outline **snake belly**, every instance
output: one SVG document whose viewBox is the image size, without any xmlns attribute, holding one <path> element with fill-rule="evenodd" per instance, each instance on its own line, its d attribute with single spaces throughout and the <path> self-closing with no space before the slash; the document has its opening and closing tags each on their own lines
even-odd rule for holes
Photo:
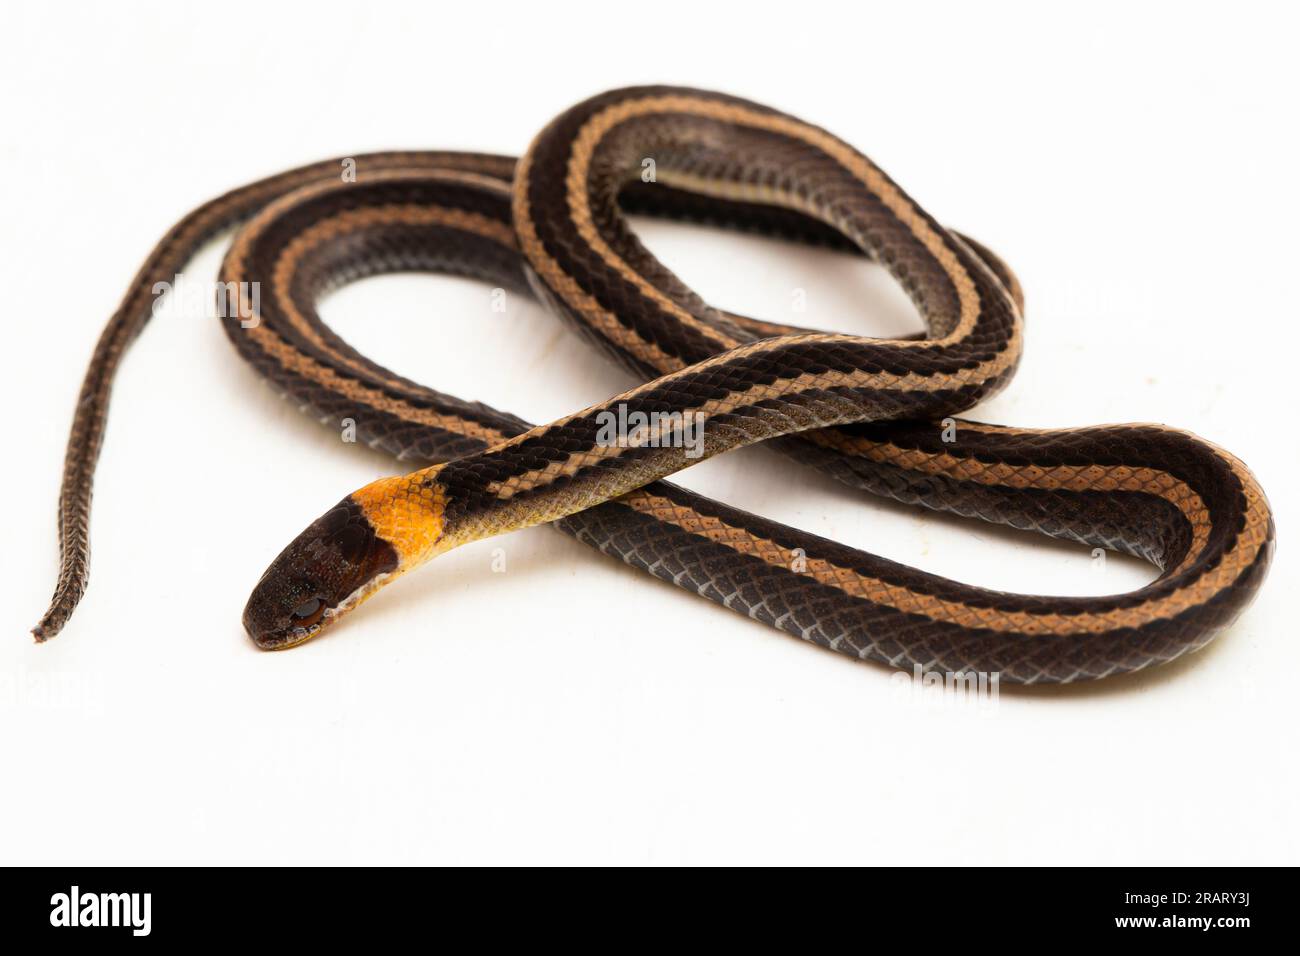
<svg viewBox="0 0 1300 956">
<path fill-rule="evenodd" d="M 1156 424 L 1032 431 L 958 420 L 952 442 L 937 420 L 965 410 L 1005 385 L 1021 357 L 1021 300 L 1014 274 L 988 250 L 940 226 L 864 156 L 827 132 L 765 107 L 719 94 L 671 88 L 640 88 L 604 93 L 569 110 L 545 128 L 521 160 L 454 153 L 389 153 L 356 158 L 356 182 L 340 182 L 337 163 L 317 164 L 238 190 L 191 214 L 160 243 L 100 341 L 74 425 L 61 505 L 64 574 L 41 633 L 56 633 L 84 590 L 89 484 L 116 362 L 145 319 L 151 277 L 172 274 L 214 231 L 246 219 L 221 268 L 223 284 L 256 283 L 262 295 L 257 315 L 222 318 L 239 353 L 286 394 L 325 421 L 354 420 L 360 438 L 426 468 L 359 488 L 311 524 L 268 568 L 245 608 L 245 626 L 259 646 L 281 649 L 311 639 L 398 575 L 457 545 L 541 522 L 718 603 L 840 653 L 911 669 L 998 672 L 1007 682 L 1068 681 L 1135 670 L 1202 647 L 1248 604 L 1267 571 L 1274 535 L 1268 503 L 1250 472 L 1233 456 L 1194 436 Z M 321 322 L 314 303 L 337 284 L 381 272 L 415 269 L 467 274 L 518 292 L 529 290 L 647 383 L 542 427 L 410 382 L 361 356 Z M 1008 594 L 946 580 L 714 502 L 661 480 L 704 457 L 763 441 L 851 486 L 904 501 L 1141 556 L 1162 570 L 1155 582 L 1125 595 L 1081 598 Z M 626 210 L 697 219 L 860 250 L 890 271 L 911 297 L 928 328 L 926 339 L 886 341 L 795 328 L 714 310 L 644 249 L 626 223 Z M 601 438 L 609 419 L 640 415 L 661 425 L 612 442 Z M 675 441 L 687 422 L 700 422 L 702 456 Z"/>
</svg>

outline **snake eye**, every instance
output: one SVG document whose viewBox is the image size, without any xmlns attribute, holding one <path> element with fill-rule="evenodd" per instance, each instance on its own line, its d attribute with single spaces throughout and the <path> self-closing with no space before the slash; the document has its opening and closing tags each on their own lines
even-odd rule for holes
<svg viewBox="0 0 1300 956">
<path fill-rule="evenodd" d="M 299 605 L 291 612 L 291 616 L 296 625 L 303 627 L 310 627 L 319 622 L 324 613 L 326 606 L 324 601 L 318 597 L 312 597 Z"/>
</svg>

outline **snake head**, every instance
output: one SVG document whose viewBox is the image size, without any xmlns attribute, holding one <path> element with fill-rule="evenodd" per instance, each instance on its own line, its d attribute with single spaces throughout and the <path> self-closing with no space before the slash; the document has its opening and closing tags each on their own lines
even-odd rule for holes
<svg viewBox="0 0 1300 956">
<path fill-rule="evenodd" d="M 316 636 L 320 631 L 378 589 L 398 569 L 399 557 L 394 547 L 376 533 L 363 505 L 350 495 L 311 524 L 287 546 L 271 564 L 254 589 L 243 613 L 243 624 L 255 643 L 262 649 L 273 650 L 295 646 Z"/>
</svg>

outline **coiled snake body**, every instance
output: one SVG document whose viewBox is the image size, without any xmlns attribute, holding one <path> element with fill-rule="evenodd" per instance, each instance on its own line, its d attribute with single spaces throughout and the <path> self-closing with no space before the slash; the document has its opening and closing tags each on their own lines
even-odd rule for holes
<svg viewBox="0 0 1300 956">
<path fill-rule="evenodd" d="M 355 181 L 343 181 L 338 160 L 307 166 L 230 192 L 187 215 L 155 248 L 101 337 L 85 381 L 69 444 L 60 507 L 62 571 L 51 607 L 34 633 L 43 640 L 61 629 L 85 589 L 90 491 L 112 382 L 123 352 L 153 311 L 155 283 L 169 281 L 206 240 L 242 222 L 222 269 L 222 283 L 257 283 L 257 313 L 222 317 L 237 350 L 276 386 L 324 420 L 353 419 L 360 437 L 424 468 L 356 490 L 314 522 L 275 559 L 252 593 L 243 622 L 258 646 L 281 649 L 308 640 L 399 574 L 461 543 L 544 522 L 634 566 L 811 642 L 854 657 L 927 670 L 998 672 L 1011 682 L 1068 681 L 1134 670 L 1198 649 L 1238 615 L 1265 577 L 1275 535 L 1267 500 L 1248 469 L 1232 455 L 1190 434 L 1154 424 L 1035 431 L 958 420 L 953 442 L 937 420 L 969 408 L 1007 383 L 1021 356 L 1021 300 L 1014 274 L 990 251 L 942 227 L 861 154 L 826 131 L 765 107 L 716 93 L 659 87 L 608 92 L 572 108 L 543 129 L 523 158 L 410 151 L 355 157 Z M 544 427 L 413 383 L 364 358 L 321 322 L 314 303 L 326 290 L 361 276 L 411 268 L 458 273 L 537 295 L 647 383 Z M 1103 597 L 1027 597 L 956 583 L 748 514 L 660 480 L 703 457 L 763 440 L 852 486 L 907 502 L 1139 555 L 1163 571 L 1152 584 L 1130 593 Z M 926 338 L 888 341 L 811 331 L 726 313 L 709 306 L 643 248 L 623 219 L 625 210 L 694 219 L 859 250 L 888 269 L 909 294 L 929 329 Z M 610 419 L 655 423 L 607 440 Z M 693 424 L 702 446 L 694 452 L 679 439 Z"/>
</svg>

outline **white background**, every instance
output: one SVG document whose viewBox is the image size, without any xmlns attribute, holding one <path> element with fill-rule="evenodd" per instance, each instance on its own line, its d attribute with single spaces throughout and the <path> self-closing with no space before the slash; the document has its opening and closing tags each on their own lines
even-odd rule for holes
<svg viewBox="0 0 1300 956">
<path fill-rule="evenodd" d="M 10 5 L 0 66 L 0 265 L 5 293 L 3 599 L 0 657 L 0 862 L 49 864 L 415 862 L 1298 863 L 1295 570 L 1287 535 L 1296 526 L 1297 225 L 1295 17 L 1235 3 L 1215 13 L 1182 4 L 1078 7 L 816 3 L 383 4 Z M 244 598 L 270 558 L 326 505 L 395 466 L 297 414 L 242 364 L 215 323 L 176 309 L 147 329 L 120 377 L 97 483 L 92 587 L 66 632 L 44 647 L 27 637 L 54 584 L 56 491 L 73 400 L 95 336 L 151 245 L 187 210 L 231 186 L 318 158 L 397 146 L 518 152 L 556 112 L 601 89 L 647 81 L 728 90 L 826 126 L 867 152 L 940 219 L 989 243 L 1018 270 L 1029 296 L 1027 354 L 1015 383 L 973 417 L 1034 427 L 1149 420 L 1183 426 L 1231 449 L 1254 468 L 1278 512 L 1282 550 L 1258 603 L 1208 650 L 1169 667 L 1092 686 L 1002 692 L 995 707 L 958 706 L 911 696 L 882 668 L 851 663 L 653 580 L 542 527 L 466 548 L 403 580 L 327 637 L 286 654 L 258 653 L 238 624 Z M 360 349 L 406 375 L 544 421 L 607 396 L 630 382 L 531 302 L 494 315 L 484 286 L 437 276 L 370 279 L 329 299 L 323 314 Z M 869 500 L 756 448 L 693 468 L 680 482 L 756 512 L 974 584 L 1072 595 L 1128 590 L 1152 578 L 1151 568 L 1113 556 L 1099 572 L 1086 550 Z M 877 269 L 854 259 L 674 225 L 637 224 L 649 246 L 715 304 L 767 317 L 881 336 L 920 328 L 915 313 Z M 189 271 L 210 278 L 221 251 L 212 246 Z M 807 289 L 808 312 L 792 315 L 793 288 Z M 495 547 L 505 548 L 506 573 L 490 570 Z"/>
</svg>

